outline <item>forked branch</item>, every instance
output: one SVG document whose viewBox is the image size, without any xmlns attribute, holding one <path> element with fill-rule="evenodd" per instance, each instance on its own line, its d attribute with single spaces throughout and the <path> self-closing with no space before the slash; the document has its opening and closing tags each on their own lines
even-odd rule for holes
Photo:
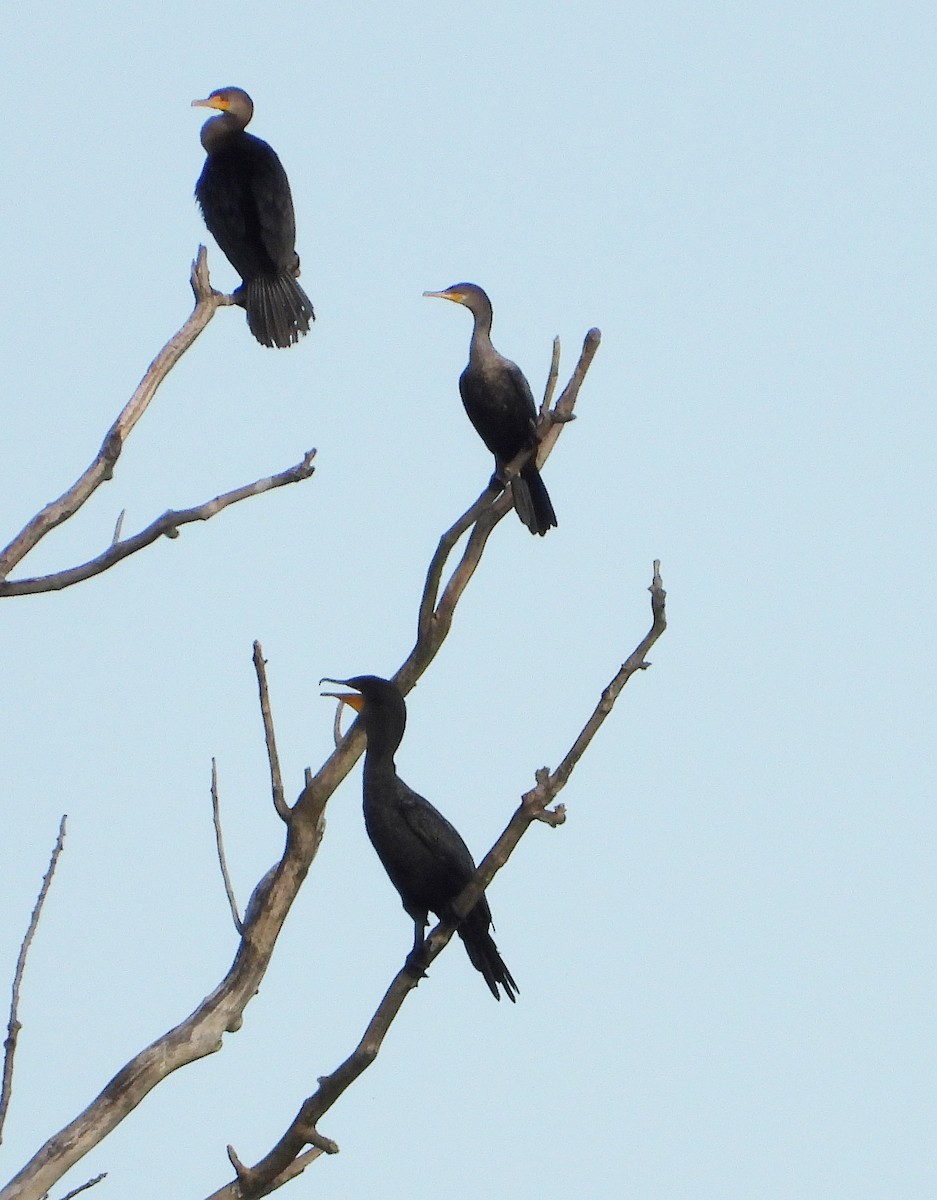
<svg viewBox="0 0 937 1200">
<path fill-rule="evenodd" d="M 117 461 L 130 434 L 147 409 L 158 387 L 213 317 L 218 308 L 236 303 L 233 297 L 217 292 L 210 285 L 205 246 L 200 246 L 190 274 L 190 280 L 196 302 L 192 313 L 181 329 L 170 339 L 150 365 L 136 390 L 107 433 L 94 460 L 69 489 L 37 513 L 0 553 L 0 582 L 5 583 L 9 574 L 49 532 L 75 515 L 100 486 L 112 477 Z M 20 583 L 34 586 L 16 591 L 9 584 L 0 591 L 0 596 L 22 594 L 28 591 L 46 591 L 67 586 L 99 573 L 169 531 L 169 526 L 156 528 L 162 522 L 155 522 L 138 539 L 155 530 L 150 538 L 130 547 L 134 539 L 120 544 L 126 549 L 112 557 L 105 553 L 91 563 L 47 578 L 56 582 L 38 586 L 39 580 L 25 580 Z M 188 516 L 188 520 L 206 519 L 209 514 Z M 176 516 L 175 526 L 184 523 L 180 514 L 166 514 Z"/>
<path fill-rule="evenodd" d="M 310 478 L 314 472 L 313 460 L 317 451 L 313 449 L 306 453 L 300 462 L 284 471 L 224 493 L 198 506 L 181 510 L 169 510 L 136 535 L 123 540 L 116 540 L 101 554 L 83 564 L 48 575 L 39 577 L 0 581 L 0 598 L 61 590 L 106 571 L 125 558 L 140 551 L 162 537 L 176 538 L 184 525 L 210 519 L 231 505 L 272 490 Z"/>
</svg>

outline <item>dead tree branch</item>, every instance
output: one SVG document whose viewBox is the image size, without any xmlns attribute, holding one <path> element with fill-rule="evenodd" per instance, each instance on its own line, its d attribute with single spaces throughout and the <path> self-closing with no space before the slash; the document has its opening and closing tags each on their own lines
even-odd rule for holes
<svg viewBox="0 0 937 1200">
<path fill-rule="evenodd" d="M 266 661 L 263 656 L 261 644 L 256 639 L 253 645 L 253 660 L 257 677 L 266 744 L 271 777 L 272 798 L 277 813 L 287 825 L 291 818 L 291 810 L 285 799 L 285 794 L 278 754 L 271 711 L 268 686 L 265 669 Z"/>
<path fill-rule="evenodd" d="M 290 1126 L 270 1152 L 253 1167 L 246 1168 L 230 1146 L 228 1151 L 237 1179 L 214 1193 L 208 1200 L 251 1200 L 268 1194 L 299 1173 L 298 1162 L 304 1148 L 311 1144 L 328 1153 L 338 1152 L 338 1145 L 320 1134 L 316 1125 L 343 1093 L 376 1059 L 388 1030 L 410 992 L 418 985 L 420 977 L 404 967 L 394 978 L 353 1053 L 331 1074 L 319 1078 L 317 1091 L 305 1100 Z M 527 829 L 537 820 L 555 827 L 565 820 L 564 806 L 549 807 L 568 781 L 574 769 L 632 675 L 650 666 L 645 656 L 666 629 L 665 595 L 659 572 L 659 561 L 655 561 L 651 591 L 653 619 L 651 629 L 605 688 L 593 712 L 556 770 L 538 769 L 534 788 L 526 793 L 501 836 L 479 865 L 474 877 L 454 903 L 454 911 L 461 920 L 472 909 L 497 873 L 508 861 Z M 440 954 L 456 931 L 456 924 L 440 923 L 432 930 L 425 945 L 420 965 L 425 968 Z"/>
<path fill-rule="evenodd" d="M 4 1048 L 2 1083 L 0 1087 L 0 1143 L 12 1092 L 14 1060 L 19 1034 L 22 1027 L 18 1019 L 19 997 L 28 953 L 36 932 L 44 903 L 49 891 L 58 860 L 63 848 L 66 825 L 66 816 L 62 815 L 57 837 L 46 873 L 43 878 L 38 896 L 19 953 L 14 974 L 10 1012 Z"/>
<path fill-rule="evenodd" d="M 227 865 L 224 848 L 221 821 L 216 758 L 212 757 L 211 792 L 213 821 L 216 843 L 216 848 L 226 894 L 235 928 L 239 935 L 243 933 L 243 924 L 239 915 L 236 898 Z"/>
<path fill-rule="evenodd" d="M 205 246 L 200 246 L 189 277 L 196 302 L 192 313 L 181 329 L 170 339 L 150 365 L 140 384 L 108 432 L 95 459 L 71 487 L 32 518 L 0 554 L 0 581 L 4 580 L 22 560 L 50 531 L 69 519 L 81 508 L 101 484 L 112 477 L 116 463 L 131 432 L 146 410 L 160 384 L 207 325 L 218 308 L 236 303 L 233 297 L 216 292 L 210 285 Z"/>
<path fill-rule="evenodd" d="M 0 1200 L 41 1200 L 60 1177 L 112 1131 L 168 1074 L 222 1048 L 224 1034 L 239 1029 L 247 1006 L 260 987 L 287 914 L 312 863 L 322 838 L 325 805 L 363 753 L 364 737 L 355 725 L 314 775 L 307 772 L 305 785 L 289 815 L 284 853 L 255 888 L 243 921 L 243 932 L 231 967 L 215 989 L 185 1019 L 135 1056 L 107 1083 L 98 1096 L 66 1126 L 51 1137 L 0 1193 Z M 455 609 L 477 567 L 489 535 L 513 504 L 509 491 L 499 495 L 489 487 L 452 529 L 471 530 L 464 552 L 437 601 L 446 562 L 459 537 L 444 551 L 445 534 L 429 570 L 421 611 L 426 610 L 415 645 L 394 677 L 406 694 L 433 660 L 448 633 Z M 542 464 L 571 415 L 577 394 L 600 341 L 598 329 L 588 332 L 580 359 L 557 405 L 546 418 L 536 460 Z M 313 1144 L 309 1135 L 284 1164 L 284 1182 L 299 1172 L 291 1166 L 305 1144 Z"/>
<path fill-rule="evenodd" d="M 104 1180 L 107 1176 L 107 1172 L 103 1172 L 76 1188 L 63 1195 L 62 1200 L 73 1200 L 74 1197 L 87 1190 Z"/>
<path fill-rule="evenodd" d="M 548 377 L 544 392 L 544 397 L 539 412 L 540 419 L 548 412 L 552 403 L 558 378 L 560 355 L 560 337 L 554 337 L 553 350 Z"/>
<path fill-rule="evenodd" d="M 106 571 L 125 558 L 143 549 L 162 537 L 176 538 L 184 525 L 200 521 L 207 521 L 229 506 L 257 495 L 310 478 L 314 471 L 313 460 L 317 451 L 313 449 L 306 453 L 300 462 L 284 471 L 224 493 L 202 504 L 188 509 L 168 511 L 134 536 L 114 543 L 99 556 L 80 565 L 45 576 L 15 580 L 0 580 L 0 598 L 61 590 Z"/>
</svg>

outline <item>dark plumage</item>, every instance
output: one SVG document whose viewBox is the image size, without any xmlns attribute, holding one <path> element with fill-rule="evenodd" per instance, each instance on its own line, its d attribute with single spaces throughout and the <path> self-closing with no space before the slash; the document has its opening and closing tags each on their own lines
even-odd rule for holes
<svg viewBox="0 0 937 1200">
<path fill-rule="evenodd" d="M 520 453 L 536 444 L 537 412 L 529 383 L 518 366 L 497 352 L 491 343 L 492 307 L 485 291 L 472 283 L 460 283 L 440 292 L 424 292 L 425 296 L 447 299 L 465 306 L 473 313 L 474 323 L 468 365 L 460 377 L 459 388 L 465 409 L 474 427 L 487 447 L 495 456 L 497 473 Z M 533 457 L 512 481 L 514 505 L 521 521 L 534 534 L 543 535 L 558 523 L 550 498 Z"/>
<path fill-rule="evenodd" d="M 363 804 L 366 828 L 372 844 L 414 924 L 414 961 L 423 945 L 429 910 L 443 920 L 452 920 L 451 904 L 475 874 L 475 861 L 459 833 L 439 811 L 398 777 L 393 759 L 406 727 L 406 708 L 403 696 L 395 683 L 372 675 L 342 680 L 322 680 L 355 689 L 356 695 L 330 693 L 360 712 L 367 739 L 363 778 Z M 491 913 L 484 895 L 457 928 L 473 966 L 482 974 L 495 999 L 500 999 L 498 984 L 513 1003 L 518 989 L 491 936 Z"/>
<path fill-rule="evenodd" d="M 202 126 L 201 141 L 208 157 L 194 191 L 209 230 L 243 281 L 235 296 L 246 310 L 248 325 L 255 338 L 267 347 L 289 347 L 308 331 L 314 316 L 312 304 L 296 280 L 299 274 L 299 258 L 295 250 L 295 220 L 288 178 L 276 153 L 266 142 L 244 131 L 253 114 L 252 100 L 242 89 L 232 87 L 216 90 L 207 99 L 192 101 L 193 105 L 222 110 Z"/>
</svg>

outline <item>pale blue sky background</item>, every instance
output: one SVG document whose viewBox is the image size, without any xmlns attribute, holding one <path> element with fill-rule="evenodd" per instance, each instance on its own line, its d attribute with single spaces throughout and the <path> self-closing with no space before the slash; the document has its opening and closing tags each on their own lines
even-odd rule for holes
<svg viewBox="0 0 937 1200">
<path fill-rule="evenodd" d="M 320 451 L 315 479 L 241 506 L 66 593 L 4 603 L 2 730 L 5 844 L 0 882 L 0 979 L 8 977 L 63 810 L 70 836 L 25 980 L 16 1094 L 0 1157 L 4 1180 L 132 1054 L 190 1011 L 223 974 L 236 948 L 213 853 L 208 788 L 211 755 L 218 756 L 229 856 L 241 903 L 281 849 L 282 827 L 271 811 L 251 655 L 253 638 L 264 643 L 289 794 L 330 748 L 332 705 L 317 699 L 319 676 L 394 671 L 411 646 L 422 575 L 439 533 L 477 495 L 491 468 L 456 394 L 471 329 L 468 314 L 420 295 L 467 277 L 487 287 L 495 306 L 494 342 L 542 389 L 555 333 L 568 371 L 590 325 L 604 334 L 573 425 L 545 470 L 560 528 L 540 541 L 511 518 L 500 526 L 443 651 L 413 696 L 399 770 L 485 852 L 540 764 L 557 762 L 606 681 L 648 627 L 651 560 L 661 557 L 672 625 L 566 790 L 567 826 L 532 830 L 490 894 L 499 945 L 522 989 L 518 1006 L 496 1005 L 456 945 L 406 1005 L 379 1061 L 322 1123 L 342 1147 L 283 1196 L 623 1196 L 635 1200 L 931 1198 L 937 1189 L 935 862 L 935 160 L 937 15 L 927 4 L 536 5 L 504 4 L 16 6 L 3 16 L 4 314 L 0 335 L 6 414 L 0 489 L 3 541 L 82 470 L 155 352 L 189 313 L 188 264 L 205 233 L 191 195 L 203 159 L 191 99 L 236 83 L 255 98 L 254 131 L 274 144 L 292 180 L 306 287 L 320 315 L 312 335 L 290 352 L 263 351 L 235 309 L 221 312 L 161 390 L 109 483 L 81 516 L 27 561 L 30 575 L 97 554 L 126 507 L 125 531 Z M 225 1143 L 254 1162 L 313 1088 L 351 1049 L 408 947 L 411 928 L 364 835 L 357 770 L 330 804 L 328 834 L 261 992 L 223 1052 L 166 1081 L 58 1190 L 108 1170 L 95 1197 L 202 1197 L 230 1178 Z M 236 277 L 209 240 L 215 285 L 232 287 Z"/>
</svg>

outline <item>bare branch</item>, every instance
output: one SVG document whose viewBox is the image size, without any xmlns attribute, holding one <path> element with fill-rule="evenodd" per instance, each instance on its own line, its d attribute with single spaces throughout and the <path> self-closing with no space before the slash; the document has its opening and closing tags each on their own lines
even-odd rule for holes
<svg viewBox="0 0 937 1200">
<path fill-rule="evenodd" d="M 98 1096 L 64 1128 L 50 1138 L 0 1193 L 0 1200 L 40 1200 L 58 1179 L 117 1126 L 168 1074 L 222 1048 L 224 1034 L 239 1029 L 245 1009 L 260 987 L 284 921 L 322 841 L 326 803 L 363 753 L 364 739 L 357 722 L 315 774 L 306 773 L 305 786 L 289 814 L 285 851 L 256 887 L 243 920 L 243 935 L 227 975 L 190 1015 L 136 1055 L 108 1082 Z M 444 573 L 447 553 L 440 558 L 427 622 L 394 679 L 408 693 L 434 658 L 447 635 L 456 606 L 474 572 L 491 531 L 512 506 L 511 495 L 488 489 L 456 525 L 472 531 L 461 559 L 436 606 L 436 594 Z M 599 340 L 598 331 L 590 331 L 577 366 L 559 402 L 546 419 L 551 422 L 537 455 L 542 463 L 546 446 L 552 449 L 566 416 L 556 413 L 566 403 L 568 417 Z M 316 1121 L 303 1121 L 304 1138 L 280 1169 L 285 1172 L 308 1143 Z M 415 981 L 406 974 L 400 1001 Z M 426 580 L 429 591 L 434 568 L 432 564 Z"/>
<path fill-rule="evenodd" d="M 270 771 L 273 802 L 277 813 L 285 823 L 289 824 L 292 814 L 286 800 L 277 750 L 269 696 L 269 692 L 265 669 L 266 661 L 259 641 L 255 640 L 253 644 L 253 660 L 259 688 L 260 700 Z"/>
<path fill-rule="evenodd" d="M 43 879 L 27 930 L 20 948 L 13 981 L 10 1013 L 4 1047 L 2 1082 L 0 1089 L 0 1142 L 2 1142 L 2 1132 L 11 1099 L 14 1062 L 19 1033 L 22 1027 L 18 1019 L 19 996 L 29 950 L 37 929 L 43 906 L 51 885 L 57 862 L 63 848 L 66 825 L 66 815 L 62 815 L 57 837 L 46 873 Z"/>
<path fill-rule="evenodd" d="M 335 715 L 333 721 L 333 737 L 334 745 L 338 747 L 344 736 L 341 727 L 344 704 L 340 701 L 336 707 Z"/>
<path fill-rule="evenodd" d="M 586 334 L 578 363 L 560 397 L 556 404 L 547 416 L 550 426 L 542 436 L 536 458 L 537 464 L 540 468 L 549 456 L 562 430 L 564 424 L 571 419 L 579 391 L 601 342 L 601 333 L 597 328 L 593 328 Z"/>
<path fill-rule="evenodd" d="M 73 1200 L 74 1197 L 96 1185 L 107 1177 L 107 1172 L 102 1172 L 97 1176 L 89 1180 L 83 1184 L 67 1193 L 61 1200 Z"/>
<path fill-rule="evenodd" d="M 490 484 L 474 503 L 441 537 L 428 569 L 418 617 L 418 641 L 428 641 L 432 636 L 432 622 L 435 616 L 435 608 L 443 572 L 447 561 L 455 546 L 467 530 L 477 522 L 499 494 L 499 490 Z"/>
<path fill-rule="evenodd" d="M 558 378 L 561 347 L 558 335 L 553 342 L 553 348 L 550 368 L 539 415 L 541 419 L 549 412 L 552 403 Z"/>
<path fill-rule="evenodd" d="M 314 473 L 313 460 L 317 451 L 313 449 L 306 453 L 300 462 L 284 471 L 232 490 L 193 508 L 167 511 L 139 533 L 123 541 L 115 542 L 99 556 L 81 565 L 46 576 L 14 580 L 0 580 L 0 598 L 61 590 L 106 571 L 123 559 L 143 549 L 161 537 L 176 538 L 182 526 L 199 521 L 207 521 L 229 506 L 257 495 L 307 479 Z"/>
<path fill-rule="evenodd" d="M 11 570 L 53 529 L 74 515 L 86 502 L 102 483 L 111 478 L 126 440 L 146 410 L 160 384 L 210 321 L 218 307 L 236 303 L 235 299 L 212 290 L 209 279 L 205 246 L 200 246 L 189 277 L 196 300 L 195 308 L 183 327 L 172 337 L 152 362 L 140 384 L 108 432 L 94 461 L 68 490 L 33 517 L 0 554 L 0 580 L 5 580 Z"/>
<path fill-rule="evenodd" d="M 622 665 L 615 677 L 606 688 L 594 712 L 567 754 L 553 773 L 544 787 L 545 803 L 550 803 L 555 796 L 565 785 L 574 768 L 583 755 L 629 679 L 637 672 L 646 669 L 651 665 L 646 659 L 647 654 L 666 629 L 665 593 L 660 576 L 660 560 L 655 560 L 653 566 L 653 578 L 649 590 L 651 594 L 653 623 L 648 634 Z"/>
<path fill-rule="evenodd" d="M 660 561 L 655 559 L 652 583 L 648 589 L 651 593 L 652 627 L 603 691 L 594 711 L 586 722 L 570 749 L 553 772 L 544 767 L 536 772 L 534 788 L 525 794 L 519 807 L 501 837 L 479 866 L 476 876 L 452 906 L 460 918 L 470 911 L 488 885 L 507 860 L 526 830 L 533 821 L 540 821 L 554 826 L 564 823 L 565 811 L 562 804 L 551 810 L 549 806 L 563 788 L 597 732 L 612 710 L 616 701 L 629 680 L 634 674 L 651 666 L 644 657 L 666 629 L 665 593 L 659 572 Z"/>
<path fill-rule="evenodd" d="M 262 1197 L 270 1194 L 301 1174 L 326 1151 L 319 1147 L 312 1147 L 292 1160 L 288 1167 L 260 1191 L 256 1195 Z M 206 1200 L 241 1200 L 236 1184 L 227 1184 L 213 1193 Z M 227 1146 L 227 1153 L 235 1172 L 245 1169 L 231 1146 Z"/>
<path fill-rule="evenodd" d="M 235 894 L 228 870 L 224 849 L 221 823 L 216 760 L 212 757 L 211 791 L 213 820 L 216 842 L 216 847 L 225 890 L 235 927 L 239 935 L 243 934 L 243 926 L 239 914 Z"/>
<path fill-rule="evenodd" d="M 229 1146 L 229 1156 L 238 1179 L 212 1194 L 209 1200 L 250 1200 L 268 1194 L 292 1178 L 285 1173 L 309 1143 L 320 1145 L 328 1152 L 337 1152 L 338 1146 L 318 1133 L 317 1122 L 376 1058 L 387 1033 L 410 991 L 417 986 L 421 977 L 404 967 L 394 978 L 354 1052 L 331 1074 L 320 1078 L 317 1091 L 304 1101 L 295 1119 L 271 1151 L 252 1168 L 246 1167 Z M 601 694 L 598 705 L 555 772 L 543 768 L 536 773 L 536 786 L 525 795 L 501 836 L 479 865 L 473 878 L 452 905 L 460 921 L 473 908 L 500 869 L 506 864 L 527 829 L 537 820 L 556 826 L 566 818 L 562 805 L 551 811 L 548 807 L 567 780 L 630 677 L 648 666 L 645 655 L 666 629 L 664 592 L 659 574 L 659 562 L 655 561 L 652 585 L 652 628 Z M 458 924 L 441 922 L 428 934 L 419 965 L 425 968 L 440 954 L 455 932 Z"/>
</svg>

